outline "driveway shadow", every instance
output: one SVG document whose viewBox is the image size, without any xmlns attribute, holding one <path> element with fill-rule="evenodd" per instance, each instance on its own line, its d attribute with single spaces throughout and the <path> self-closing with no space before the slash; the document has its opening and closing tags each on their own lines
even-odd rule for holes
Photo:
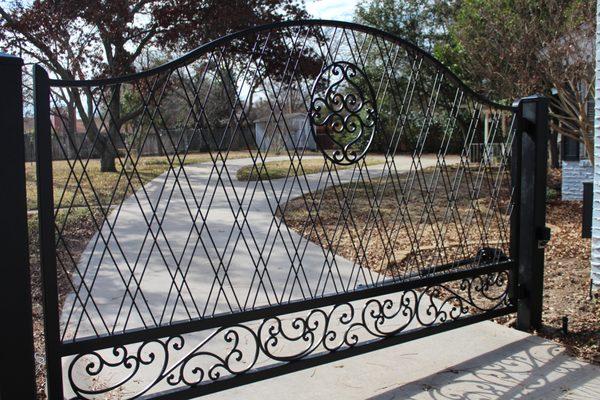
<svg viewBox="0 0 600 400">
<path fill-rule="evenodd" d="M 566 355 L 564 349 L 560 346 L 537 337 L 531 337 L 519 340 L 426 377 L 371 397 L 370 400 L 423 399 L 467 399 L 471 400 L 496 399 L 600 399 L 600 367 L 588 364 Z"/>
</svg>

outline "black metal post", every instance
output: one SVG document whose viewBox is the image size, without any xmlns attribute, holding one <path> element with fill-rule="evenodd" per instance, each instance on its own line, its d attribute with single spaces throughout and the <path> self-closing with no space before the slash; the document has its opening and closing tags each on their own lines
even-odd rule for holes
<svg viewBox="0 0 600 400">
<path fill-rule="evenodd" d="M 46 354 L 47 382 L 46 388 L 49 399 L 62 399 L 62 382 L 61 359 L 59 354 L 60 338 L 57 280 L 57 267 L 55 243 L 54 204 L 53 194 L 52 157 L 50 115 L 50 91 L 49 78 L 46 71 L 37 64 L 33 69 L 34 83 L 35 129 L 38 191 L 38 212 L 40 243 L 40 259 L 43 282 L 44 304 L 44 319 Z"/>
<path fill-rule="evenodd" d="M 25 176 L 25 155 L 23 130 L 22 81 L 21 71 L 23 63 L 21 59 L 0 52 L 0 134 L 2 141 L 0 148 L 0 159 L 2 163 L 0 170 L 0 181 L 2 185 L 0 192 L 0 252 L 2 259 L 0 286 L 0 303 L 1 315 L 4 321 L 0 334 L 1 344 L 0 349 L 0 399 L 35 399 L 36 395 L 30 278 L 28 246 L 28 233 Z"/>
<path fill-rule="evenodd" d="M 582 218 L 582 238 L 592 238 L 593 207 L 593 182 L 583 182 L 583 195 Z"/>
<path fill-rule="evenodd" d="M 544 253 L 544 248 L 549 238 L 549 232 L 545 225 L 546 203 L 546 181 L 549 125 L 548 120 L 548 99 L 542 96 L 538 95 L 524 98 L 519 101 L 517 114 L 518 122 L 517 140 L 520 140 L 521 151 L 520 170 L 520 189 L 518 255 L 518 290 L 519 294 L 517 324 L 517 328 L 523 330 L 540 329 L 542 320 Z"/>
<path fill-rule="evenodd" d="M 521 135 L 519 125 L 522 113 L 518 103 L 512 104 L 517 110 L 514 117 L 513 126 L 515 134 L 513 137 L 511 145 L 511 185 L 512 189 L 511 200 L 510 227 L 510 257 L 514 260 L 519 260 L 520 219 L 521 173 Z M 509 297 L 512 304 L 518 303 L 518 280 L 519 266 L 516 262 L 510 277 L 509 288 Z"/>
</svg>

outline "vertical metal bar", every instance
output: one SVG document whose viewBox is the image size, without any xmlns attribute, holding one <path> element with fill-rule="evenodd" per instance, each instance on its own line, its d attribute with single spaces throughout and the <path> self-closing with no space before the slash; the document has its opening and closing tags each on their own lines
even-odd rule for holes
<svg viewBox="0 0 600 400">
<path fill-rule="evenodd" d="M 0 98 L 0 134 L 2 138 L 0 178 L 2 185 L 0 192 L 0 254 L 2 254 L 2 278 L 0 282 L 0 312 L 6 324 L 0 331 L 0 366 L 3 385 L 0 385 L 0 399 L 35 399 L 36 395 L 31 295 L 28 246 L 28 232 L 25 175 L 25 155 L 23 130 L 22 75 L 21 71 L 23 63 L 21 59 L 0 52 L 0 87 L 2 91 Z"/>
<path fill-rule="evenodd" d="M 591 238 L 592 236 L 593 207 L 593 182 L 583 182 L 583 196 L 582 219 L 582 238 Z"/>
<path fill-rule="evenodd" d="M 37 64 L 34 68 L 35 125 L 37 167 L 38 211 L 40 242 L 40 258 L 43 282 L 44 303 L 47 380 L 47 391 L 49 399 L 62 399 L 62 382 L 61 361 L 58 350 L 60 339 L 57 281 L 53 187 L 50 106 L 50 90 L 47 72 Z"/>
<path fill-rule="evenodd" d="M 511 197 L 512 207 L 510 218 L 510 258 L 515 261 L 515 267 L 511 273 L 509 284 L 509 298 L 514 305 L 518 302 L 518 276 L 519 272 L 518 267 L 519 254 L 520 222 L 521 179 L 521 160 L 522 154 L 520 121 L 522 117 L 522 111 L 517 101 L 514 105 L 516 109 L 514 116 L 513 128 L 515 131 L 512 143 L 511 154 L 511 184 L 513 192 Z"/>
<path fill-rule="evenodd" d="M 521 142 L 521 180 L 519 243 L 518 255 L 519 275 L 519 294 L 517 322 L 517 328 L 523 330 L 540 329 L 542 320 L 543 290 L 544 248 L 549 235 L 545 225 L 546 203 L 547 143 L 549 133 L 548 118 L 548 98 L 537 95 L 522 99 L 519 103 L 519 127 Z"/>
</svg>

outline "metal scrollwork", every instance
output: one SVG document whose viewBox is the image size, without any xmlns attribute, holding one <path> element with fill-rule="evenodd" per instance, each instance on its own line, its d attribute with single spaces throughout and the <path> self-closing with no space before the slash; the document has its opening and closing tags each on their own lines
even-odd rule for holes
<svg viewBox="0 0 600 400">
<path fill-rule="evenodd" d="M 309 113 L 312 132 L 315 139 L 319 144 L 317 132 L 318 127 L 322 127 L 336 147 L 331 153 L 320 145 L 321 150 L 325 156 L 335 164 L 348 165 L 358 162 L 366 155 L 377 129 L 378 117 L 375 92 L 366 74 L 355 65 L 347 62 L 334 62 L 322 70 L 314 83 Z"/>
<path fill-rule="evenodd" d="M 279 315 L 256 321 L 222 327 L 199 338 L 196 334 L 173 336 L 79 355 L 70 360 L 68 375 L 71 389 L 79 398 L 90 399 L 118 392 L 121 398 L 137 398 L 147 393 L 153 388 L 177 388 L 194 387 L 251 372 L 260 363 L 261 368 L 268 368 L 320 354 L 352 348 L 374 340 L 380 340 L 400 334 L 404 331 L 429 327 L 458 320 L 468 315 L 490 311 L 510 305 L 508 294 L 509 271 L 501 271 L 431 286 L 403 291 L 380 297 L 343 303 L 323 309 L 314 309 L 291 315 Z M 99 385 L 93 385 L 89 382 L 99 382 L 103 374 L 114 378 Z M 135 393 L 129 396 L 117 391 L 131 385 L 124 393 Z M 81 379 L 82 374 L 90 379 Z"/>
</svg>

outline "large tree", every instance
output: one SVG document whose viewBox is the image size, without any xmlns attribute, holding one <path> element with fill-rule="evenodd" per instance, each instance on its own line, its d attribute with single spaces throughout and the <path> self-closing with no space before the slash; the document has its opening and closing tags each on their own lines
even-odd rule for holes
<svg viewBox="0 0 600 400">
<path fill-rule="evenodd" d="M 364 0 L 355 9 L 355 20 L 360 23 L 377 27 L 408 41 L 433 54 L 440 45 L 449 41 L 449 30 L 461 0 Z M 374 139 L 374 144 L 379 151 L 386 151 L 389 140 L 385 135 L 395 130 L 398 110 L 403 101 L 404 93 L 410 85 L 413 66 L 411 60 L 414 55 L 406 51 L 393 66 L 397 76 L 394 84 L 387 88 L 387 97 L 381 100 L 379 116 L 383 134 Z M 439 95 L 445 101 L 438 101 L 437 109 L 432 118 L 426 139 L 424 141 L 420 131 L 406 128 L 400 138 L 400 146 L 406 149 L 414 149 L 420 139 L 428 151 L 440 148 L 444 135 L 444 124 L 451 112 L 455 92 L 449 85 L 441 85 Z M 422 118 L 428 114 L 427 101 L 435 85 L 436 67 L 428 62 L 422 64 L 408 106 L 412 109 L 407 114 L 408 118 Z M 380 81 L 385 70 L 374 60 L 368 71 L 372 81 Z M 468 127 L 469 118 L 467 114 L 461 113 L 455 116 L 457 123 L 466 131 Z M 458 136 L 453 136 L 449 151 L 457 151 L 460 145 Z"/>
<path fill-rule="evenodd" d="M 592 161 L 593 152 L 591 122 L 586 115 L 588 103 L 591 97 L 594 73 L 593 37 L 595 30 L 595 0 L 480 0 L 463 0 L 460 8 L 450 29 L 450 39 L 438 54 L 443 60 L 454 66 L 456 72 L 478 90 L 497 100 L 510 101 L 518 97 L 538 92 L 551 97 L 553 138 L 551 147 L 553 166 L 558 166 L 556 142 L 557 133 L 570 137 L 584 144 Z"/>
<path fill-rule="evenodd" d="M 539 92 L 551 97 L 552 122 L 551 149 L 553 167 L 558 165 L 557 133 L 583 142 L 591 161 L 592 149 L 591 120 L 586 114 L 593 87 L 593 68 L 594 54 L 593 37 L 595 30 L 595 0 L 457 0 L 451 1 L 429 0 L 371 0 L 360 3 L 356 11 L 357 20 L 397 34 L 432 52 L 473 88 L 495 100 L 509 103 L 518 97 Z"/>
<path fill-rule="evenodd" d="M 135 72 L 140 69 L 140 59 L 144 52 L 151 49 L 179 54 L 224 34 L 251 26 L 288 19 L 302 18 L 307 15 L 302 0 L 128 0 L 81 0 L 41 1 L 13 1 L 7 6 L 0 6 L 0 40 L 7 50 L 17 52 L 26 59 L 40 63 L 60 79 L 85 79 L 121 75 Z M 123 125 L 143 111 L 141 107 L 122 112 L 121 85 L 111 87 L 110 116 L 106 134 L 96 124 L 86 105 L 90 103 L 92 95 L 89 91 L 78 92 L 68 91 L 64 93 L 64 103 L 73 110 L 66 113 L 72 120 L 77 113 L 87 125 L 95 129 L 101 154 L 101 171 L 115 171 L 115 138 Z"/>
<path fill-rule="evenodd" d="M 452 21 L 460 0 L 363 0 L 357 6 L 355 13 L 355 20 L 361 23 L 378 27 L 387 32 L 393 33 L 429 51 L 433 51 L 435 46 L 445 41 L 448 36 L 448 29 Z"/>
</svg>

